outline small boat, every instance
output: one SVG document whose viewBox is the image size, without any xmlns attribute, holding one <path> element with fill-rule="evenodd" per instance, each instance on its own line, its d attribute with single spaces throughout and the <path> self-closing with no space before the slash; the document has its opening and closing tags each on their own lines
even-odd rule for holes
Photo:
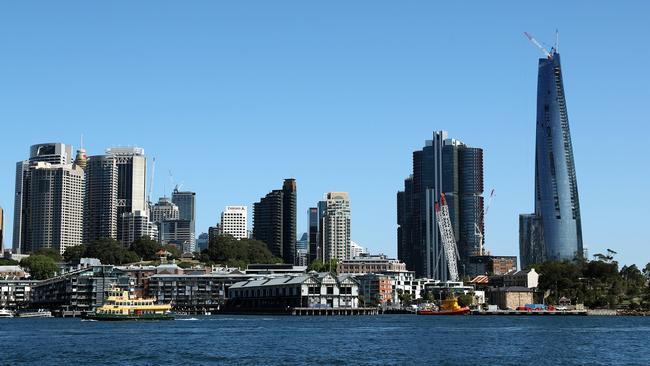
<svg viewBox="0 0 650 366">
<path fill-rule="evenodd" d="M 17 315 L 22 318 L 49 318 L 53 317 L 51 312 L 43 309 L 40 309 L 36 311 L 31 311 L 19 312 Z"/>
<path fill-rule="evenodd" d="M 460 307 L 456 298 L 448 299 L 442 301 L 440 308 L 425 308 L 417 310 L 417 315 L 466 315 L 470 313 L 469 307 Z"/>
<path fill-rule="evenodd" d="M 86 313 L 83 317 L 84 319 L 113 321 L 126 320 L 171 320 L 175 319 L 175 315 L 171 311 L 171 304 L 156 304 L 155 298 L 131 298 L 129 292 L 116 288 L 112 288 L 107 291 L 107 297 L 103 305 L 97 308 L 94 312 Z"/>
<path fill-rule="evenodd" d="M 1 310 L 0 308 L 0 318 L 12 318 L 14 317 L 14 313 L 10 310 L 2 308 Z"/>
</svg>

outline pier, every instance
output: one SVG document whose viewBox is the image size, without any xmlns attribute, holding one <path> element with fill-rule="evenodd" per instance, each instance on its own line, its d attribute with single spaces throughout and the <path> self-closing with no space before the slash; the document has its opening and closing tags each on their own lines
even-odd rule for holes
<svg viewBox="0 0 650 366">
<path fill-rule="evenodd" d="M 291 315 L 298 316 L 347 316 L 370 315 L 378 315 L 379 311 L 377 308 L 307 308 L 300 307 L 296 308 L 292 308 Z"/>
</svg>

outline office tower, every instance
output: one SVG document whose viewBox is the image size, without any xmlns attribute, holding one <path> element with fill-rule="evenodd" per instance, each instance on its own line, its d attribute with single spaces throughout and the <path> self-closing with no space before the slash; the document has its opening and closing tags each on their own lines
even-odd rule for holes
<svg viewBox="0 0 650 366">
<path fill-rule="evenodd" d="M 202 251 L 208 248 L 209 242 L 209 234 L 207 233 L 201 233 L 198 237 L 196 241 L 197 251 L 201 252 Z"/>
<path fill-rule="evenodd" d="M 543 260 L 569 260 L 583 256 L 583 247 L 579 201 L 574 159 L 561 69 L 560 56 L 553 48 L 546 58 L 540 58 L 538 64 L 537 107 L 535 165 L 535 209 L 533 214 L 520 216 L 520 242 L 522 266 L 537 263 Z M 543 258 L 538 257 L 543 252 Z"/>
<path fill-rule="evenodd" d="M 175 204 L 167 197 L 161 197 L 157 203 L 151 206 L 150 213 L 150 217 L 152 222 L 157 223 L 161 222 L 165 220 L 175 220 L 180 219 L 180 212 L 179 207 Z"/>
<path fill-rule="evenodd" d="M 117 239 L 118 224 L 117 209 L 117 204 L 118 170 L 115 158 L 111 156 L 101 155 L 97 156 L 92 156 L 87 159 L 85 171 L 86 179 L 86 199 L 84 223 L 84 243 L 89 244 L 101 238 L 106 238 Z"/>
<path fill-rule="evenodd" d="M 350 246 L 350 259 L 354 259 L 354 258 L 369 254 L 368 249 L 363 247 L 357 243 L 353 241 L 351 241 Z"/>
<path fill-rule="evenodd" d="M 28 240 L 24 242 L 22 247 L 23 253 L 33 252 L 43 248 L 51 248 L 63 255 L 66 248 L 82 244 L 83 234 L 83 220 L 85 185 L 84 173 L 82 169 L 71 164 L 52 164 L 38 161 L 30 166 L 29 175 L 29 213 L 28 217 L 29 227 Z"/>
<path fill-rule="evenodd" d="M 130 212 L 123 214 L 121 222 L 122 227 L 121 231 L 123 234 L 122 238 L 124 246 L 130 246 L 135 241 L 143 237 L 146 237 L 152 240 L 158 240 L 158 229 L 156 225 L 150 221 L 147 212 L 145 211 L 136 210 L 135 212 Z"/>
<path fill-rule="evenodd" d="M 323 223 L 323 228 L 322 232 L 323 238 L 324 260 L 328 262 L 333 259 L 340 260 L 351 259 L 351 233 L 350 204 L 348 192 L 330 192 L 326 194 L 326 206 L 325 213 L 322 219 Z"/>
<path fill-rule="evenodd" d="M 191 231 L 191 226 L 192 222 L 188 220 L 177 219 L 173 220 L 164 220 L 158 223 L 158 230 L 159 242 L 164 245 L 169 244 L 174 246 L 184 253 L 192 253 L 194 249 L 193 245 L 194 241 L 194 237 Z"/>
<path fill-rule="evenodd" d="M 75 156 L 74 164 L 79 167 L 83 170 L 85 170 L 87 166 L 87 162 L 88 162 L 86 150 L 80 147 L 77 151 L 76 158 Z"/>
<path fill-rule="evenodd" d="M 178 206 L 180 219 L 190 221 L 191 241 L 190 245 L 192 253 L 195 249 L 195 240 L 196 236 L 195 232 L 196 212 L 196 193 L 188 191 L 179 191 L 179 187 L 176 186 L 172 194 L 172 202 Z"/>
<path fill-rule="evenodd" d="M 2 207 L 0 205 L 0 254 L 4 253 L 4 212 Z"/>
<path fill-rule="evenodd" d="M 217 237 L 221 235 L 221 230 L 220 223 L 219 223 L 214 226 L 209 227 L 208 232 L 208 246 L 212 244 L 217 238 Z"/>
<path fill-rule="evenodd" d="M 415 271 L 417 276 L 426 277 L 446 281 L 449 275 L 446 260 L 435 214 L 435 203 L 439 200 L 441 192 L 446 195 L 453 230 L 456 240 L 460 258 L 459 269 L 462 274 L 472 255 L 481 255 L 480 238 L 486 232 L 483 223 L 483 153 L 481 149 L 470 147 L 458 140 L 450 139 L 445 131 L 433 132 L 433 139 L 426 141 L 424 148 L 413 153 L 413 172 L 404 182 L 404 190 L 397 193 L 398 243 L 398 258 L 406 263 L 408 269 Z"/>
<path fill-rule="evenodd" d="M 123 239 L 121 229 L 121 220 L 124 213 L 132 213 L 136 211 L 147 211 L 146 192 L 146 158 L 144 154 L 144 149 L 136 147 L 113 147 L 106 150 L 106 155 L 115 159 L 118 173 L 117 184 L 117 218 L 118 228 L 117 232 L 118 240 L 124 243 L 128 241 Z"/>
<path fill-rule="evenodd" d="M 247 206 L 226 206 L 224 211 L 221 214 L 221 222 L 220 224 L 221 234 L 225 234 L 230 235 L 237 239 L 244 239 L 248 237 L 247 214 Z"/>
<path fill-rule="evenodd" d="M 14 211 L 13 238 L 12 244 L 14 253 L 25 253 L 22 249 L 23 244 L 29 240 L 30 226 L 28 219 L 29 213 L 29 203 L 30 165 L 39 162 L 47 162 L 53 164 L 66 164 L 71 163 L 72 151 L 72 146 L 60 143 L 43 143 L 30 146 L 29 160 L 18 162 L 16 166 L 15 194 Z"/>
<path fill-rule="evenodd" d="M 320 250 L 319 241 L 319 222 L 318 207 L 310 207 L 308 210 L 308 221 L 309 225 L 308 238 L 308 245 L 309 263 L 310 263 L 317 259 L 322 259 L 322 255 Z"/>
<path fill-rule="evenodd" d="M 296 225 L 297 203 L 297 192 L 295 179 L 285 179 L 282 190 L 273 190 L 254 205 L 253 237 L 265 243 L 274 256 L 282 258 L 285 263 L 295 264 L 295 250 L 297 223 Z"/>
</svg>

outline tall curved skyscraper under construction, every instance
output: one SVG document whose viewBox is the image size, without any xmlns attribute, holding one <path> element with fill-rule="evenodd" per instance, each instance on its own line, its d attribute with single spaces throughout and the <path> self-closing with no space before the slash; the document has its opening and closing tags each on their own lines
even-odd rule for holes
<svg viewBox="0 0 650 366">
<path fill-rule="evenodd" d="M 583 248 L 579 198 L 571 138 L 561 68 L 560 56 L 554 48 L 549 52 L 545 52 L 547 57 L 539 59 L 537 102 L 535 176 L 535 214 L 520 215 L 520 251 L 522 267 L 546 260 L 570 260 L 583 254 Z"/>
</svg>

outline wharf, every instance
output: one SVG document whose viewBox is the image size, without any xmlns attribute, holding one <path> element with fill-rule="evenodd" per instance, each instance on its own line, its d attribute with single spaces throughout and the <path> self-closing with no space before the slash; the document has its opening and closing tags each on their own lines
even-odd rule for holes
<svg viewBox="0 0 650 366">
<path fill-rule="evenodd" d="M 379 309 L 375 308 L 307 308 L 300 307 L 296 308 L 292 308 L 291 315 L 298 316 L 346 316 L 369 315 L 379 315 Z"/>
<path fill-rule="evenodd" d="M 496 310 L 490 311 L 474 310 L 469 314 L 474 315 L 485 315 L 508 316 L 584 316 L 588 315 L 587 310 L 567 310 L 563 311 L 553 310 L 555 311 L 547 310 L 537 310 L 533 311 L 517 310 Z"/>
</svg>

